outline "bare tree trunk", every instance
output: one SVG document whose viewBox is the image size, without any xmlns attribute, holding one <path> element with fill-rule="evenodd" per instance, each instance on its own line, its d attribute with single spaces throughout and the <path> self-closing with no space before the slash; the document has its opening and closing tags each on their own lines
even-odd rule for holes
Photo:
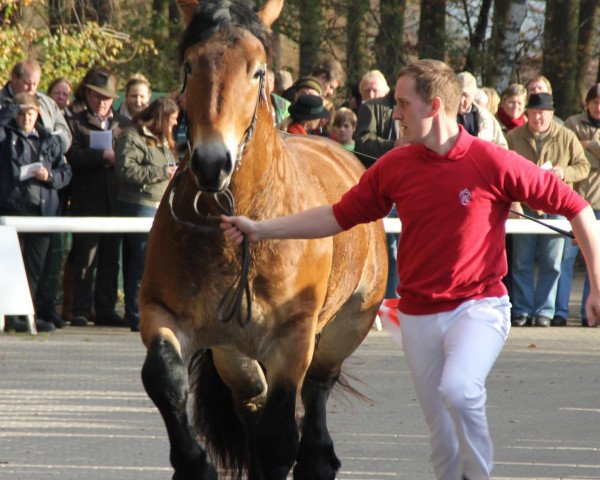
<svg viewBox="0 0 600 480">
<path fill-rule="evenodd" d="M 346 64 L 349 84 L 357 83 L 361 77 L 368 69 L 368 55 L 366 51 L 366 21 L 365 16 L 370 7 L 369 0 L 347 0 L 346 4 L 347 8 L 346 43 Z"/>
<path fill-rule="evenodd" d="M 299 40 L 300 58 L 300 75 L 309 75 L 317 62 L 321 44 L 322 25 L 323 21 L 321 0 L 300 0 L 299 5 L 299 12 L 300 36 Z"/>
<path fill-rule="evenodd" d="M 404 31 L 404 24 L 406 5 L 406 0 L 380 0 L 380 25 L 379 32 L 375 39 L 374 51 L 376 56 L 376 63 L 388 81 L 392 86 L 398 72 L 406 63 L 402 48 Z"/>
<path fill-rule="evenodd" d="M 474 73 L 476 76 L 479 72 L 482 61 L 481 56 L 483 55 L 482 48 L 488 24 L 492 0 L 483 0 L 481 6 L 474 32 L 470 37 L 470 47 L 466 59 L 465 70 Z"/>
<path fill-rule="evenodd" d="M 120 26 L 120 13 L 119 0 L 74 0 L 73 7 L 76 21 L 84 22 L 87 21 L 95 21 L 101 25 L 110 24 L 114 26 Z"/>
<path fill-rule="evenodd" d="M 544 44 L 542 73 L 551 81 L 554 100 L 557 115 L 564 118 L 579 111 L 577 87 L 577 50 L 579 11 L 579 0 L 547 0 L 544 33 Z"/>
<path fill-rule="evenodd" d="M 577 60 L 578 65 L 576 77 L 578 94 L 580 99 L 585 98 L 586 93 L 594 79 L 590 73 L 592 73 L 592 63 L 595 58 L 597 62 L 600 56 L 600 38 L 596 29 L 600 26 L 600 3 L 596 0 L 580 0 L 579 26 Z M 600 70 L 600 61 L 598 67 Z"/>
<path fill-rule="evenodd" d="M 421 10 L 420 13 L 418 39 L 418 50 L 420 58 L 429 58 L 441 60 L 445 60 L 445 45 L 446 35 L 445 28 L 446 6 L 446 0 L 421 0 L 420 5 Z"/>
<path fill-rule="evenodd" d="M 487 74 L 484 79 L 485 83 L 496 88 L 500 93 L 510 84 L 513 71 L 520 31 L 527 13 L 527 6 L 525 0 L 494 0 L 494 16 L 490 51 L 490 55 L 493 60 Z"/>
<path fill-rule="evenodd" d="M 170 4 L 170 0 L 152 0 L 152 24 L 156 38 L 163 39 L 169 39 Z"/>
<path fill-rule="evenodd" d="M 48 18 L 50 30 L 54 34 L 58 28 L 69 21 L 65 21 L 65 11 L 67 7 L 62 0 L 48 0 Z"/>
</svg>

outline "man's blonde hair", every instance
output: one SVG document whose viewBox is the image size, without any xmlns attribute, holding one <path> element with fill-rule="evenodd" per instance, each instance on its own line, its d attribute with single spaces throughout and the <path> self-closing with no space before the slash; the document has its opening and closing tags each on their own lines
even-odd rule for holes
<svg viewBox="0 0 600 480">
<path fill-rule="evenodd" d="M 415 87 L 417 95 L 426 103 L 432 102 L 435 97 L 439 97 L 443 101 L 445 112 L 450 116 L 456 117 L 458 110 L 462 94 L 462 90 L 458 82 L 455 72 L 445 63 L 437 60 L 429 59 L 423 59 L 415 62 L 402 69 L 398 74 L 398 78 L 405 76 L 411 76 L 415 81 Z"/>
</svg>

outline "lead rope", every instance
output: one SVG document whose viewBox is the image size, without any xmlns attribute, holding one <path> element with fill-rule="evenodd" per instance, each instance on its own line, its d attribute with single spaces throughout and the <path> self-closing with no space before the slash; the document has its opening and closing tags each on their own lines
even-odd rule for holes
<svg viewBox="0 0 600 480">
<path fill-rule="evenodd" d="M 241 269 L 231 285 L 226 290 L 217 307 L 217 319 L 224 324 L 236 317 L 241 327 L 247 327 L 252 317 L 251 293 L 248 279 L 250 262 L 249 241 L 245 234 L 241 246 Z M 182 219 L 176 215 L 173 206 L 173 200 L 176 188 L 182 176 L 180 169 L 174 178 L 169 196 L 169 204 L 171 215 L 177 223 L 196 233 L 221 233 L 220 227 L 203 225 Z M 236 215 L 234 196 L 229 188 L 222 192 L 214 193 L 212 197 L 219 211 L 225 215 L 232 216 Z M 219 221 L 218 216 L 202 216 L 197 209 L 197 205 L 201 191 L 194 197 L 194 212 L 205 221 Z M 246 311 L 243 316 L 243 301 L 245 297 Z"/>
</svg>

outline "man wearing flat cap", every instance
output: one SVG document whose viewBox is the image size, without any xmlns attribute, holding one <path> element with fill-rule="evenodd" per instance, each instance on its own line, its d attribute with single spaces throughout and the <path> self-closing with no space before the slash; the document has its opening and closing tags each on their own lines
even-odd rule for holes
<svg viewBox="0 0 600 480">
<path fill-rule="evenodd" d="M 513 281 L 512 310 L 512 326 L 532 325 L 546 327 L 551 326 L 555 311 L 555 302 L 565 238 L 554 235 L 523 234 L 514 236 L 512 266 Z M 526 108 L 527 123 L 510 131 L 507 135 L 508 147 L 536 164 L 541 168 L 550 170 L 555 176 L 570 186 L 586 178 L 590 170 L 590 165 L 585 155 L 583 147 L 573 132 L 553 121 L 554 111 L 553 96 L 548 93 L 536 93 L 530 95 Z M 522 209 L 528 214 L 541 219 L 558 217 L 535 211 L 523 204 Z M 534 278 L 536 254 L 539 260 L 539 271 L 536 283 Z"/>
<path fill-rule="evenodd" d="M 96 68 L 86 78 L 84 89 L 87 108 L 71 117 L 70 124 L 73 134 L 73 143 L 66 156 L 73 170 L 69 211 L 71 216 L 112 216 L 116 214 L 117 185 L 114 146 L 115 141 L 129 122 L 127 118 L 113 111 L 112 104 L 117 95 L 116 79 L 108 69 Z M 118 325 L 120 319 L 115 311 L 119 262 L 120 234 L 107 234 L 88 233 L 73 235 L 73 244 L 67 260 L 75 272 L 72 326 L 87 326 L 94 305 L 96 314 L 96 324 Z M 95 282 L 92 274 L 96 266 L 97 270 Z"/>
</svg>

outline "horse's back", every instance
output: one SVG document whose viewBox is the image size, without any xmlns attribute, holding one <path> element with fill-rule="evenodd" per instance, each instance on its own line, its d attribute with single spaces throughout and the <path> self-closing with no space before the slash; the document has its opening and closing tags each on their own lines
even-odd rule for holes
<svg viewBox="0 0 600 480">
<path fill-rule="evenodd" d="M 365 171 L 364 167 L 356 157 L 337 142 L 327 138 L 314 135 L 298 135 L 282 134 L 283 140 L 290 148 L 294 154 L 295 160 L 305 162 L 309 169 L 308 175 L 317 181 L 326 193 L 330 203 L 338 201 L 342 194 L 358 182 L 361 174 Z"/>
</svg>

